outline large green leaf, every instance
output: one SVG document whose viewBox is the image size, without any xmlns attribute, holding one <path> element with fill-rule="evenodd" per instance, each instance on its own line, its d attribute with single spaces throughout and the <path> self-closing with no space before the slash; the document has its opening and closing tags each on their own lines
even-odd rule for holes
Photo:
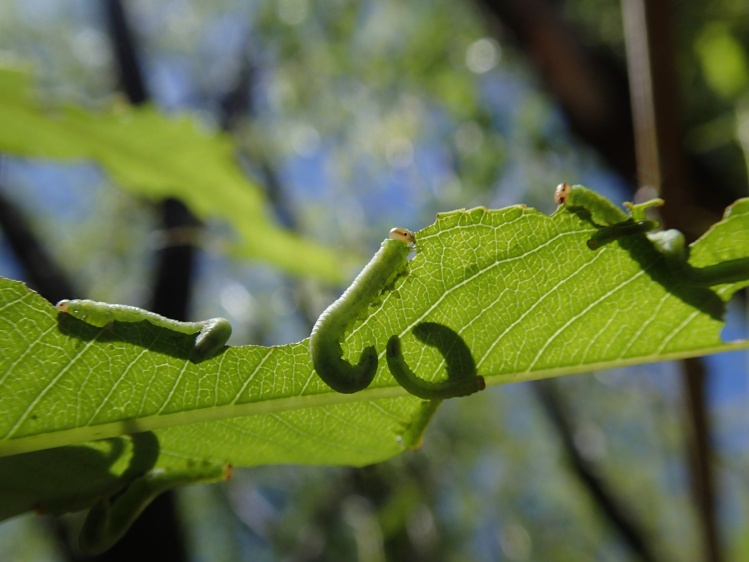
<svg viewBox="0 0 749 562">
<path fill-rule="evenodd" d="M 227 135 L 200 130 L 194 121 L 184 116 L 176 118 L 167 117 L 152 106 L 134 108 L 123 105 L 104 111 L 94 112 L 71 106 L 43 110 L 33 100 L 27 74 L 0 68 L 0 151 L 23 156 L 54 159 L 92 159 L 101 165 L 120 185 L 137 194 L 156 199 L 176 197 L 182 200 L 201 218 L 215 217 L 225 219 L 238 233 L 237 254 L 269 262 L 290 273 L 314 276 L 334 282 L 341 282 L 340 257 L 333 251 L 302 239 L 279 226 L 268 218 L 267 204 L 259 187 L 248 180 L 236 161 L 235 148 Z"/>
<path fill-rule="evenodd" d="M 0 286 L 0 328 L 4 341 L 0 355 L 0 486 L 4 486 L 3 517 L 41 503 L 48 507 L 77 505 L 135 473 L 139 465 L 175 468 L 196 462 L 248 466 L 268 463 L 367 464 L 387 459 L 416 444 L 435 406 L 407 394 L 389 375 L 382 353 L 391 334 L 401 335 L 406 361 L 420 377 L 433 381 L 443 376 L 443 360 L 436 349 L 422 345 L 411 333 L 424 320 L 449 326 L 465 340 L 488 386 L 749 347 L 747 341 L 724 343 L 720 338 L 725 300 L 749 281 L 710 289 L 685 287 L 645 237 L 632 237 L 591 252 L 585 244 L 593 229 L 574 214 L 561 210 L 551 216 L 520 206 L 491 211 L 482 208 L 441 214 L 435 223 L 416 234 L 418 249 L 407 274 L 386 290 L 345 338 L 346 355 L 356 359 L 363 348 L 374 344 L 380 353 L 379 373 L 371 387 L 357 394 L 339 394 L 329 389 L 312 370 L 307 341 L 275 347 L 233 346 L 197 365 L 187 360 L 194 338 L 146 323 L 117 323 L 100 329 L 59 314 L 54 307 L 18 282 L 4 280 Z M 692 264 L 702 266 L 749 255 L 749 199 L 732 205 L 724 219 L 692 247 Z M 56 487 L 48 483 L 53 465 Z M 46 479 L 44 484 L 28 483 L 35 478 Z M 86 472 L 76 467 L 86 458 Z"/>
</svg>

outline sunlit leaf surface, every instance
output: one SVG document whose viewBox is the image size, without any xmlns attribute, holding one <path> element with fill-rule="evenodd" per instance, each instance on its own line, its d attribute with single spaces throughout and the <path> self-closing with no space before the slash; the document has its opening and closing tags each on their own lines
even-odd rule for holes
<svg viewBox="0 0 749 562">
<path fill-rule="evenodd" d="M 4 506 L 4 516 L 29 509 L 40 502 L 54 506 L 62 492 L 84 499 L 134 473 L 133 466 L 179 467 L 194 462 L 249 466 L 269 463 L 368 464 L 389 458 L 416 444 L 435 406 L 408 395 L 389 375 L 384 358 L 385 341 L 395 333 L 402 337 L 405 359 L 418 376 L 433 381 L 445 375 L 441 352 L 420 342 L 411 334 L 414 327 L 425 321 L 440 323 L 457 332 L 471 350 L 479 373 L 492 385 L 749 347 L 746 342 L 723 343 L 720 338 L 725 301 L 748 281 L 710 289 L 685 287 L 644 236 L 619 241 L 593 253 L 585 244 L 593 229 L 574 214 L 561 210 L 551 216 L 520 206 L 491 211 L 481 208 L 442 214 L 434 224 L 416 234 L 418 250 L 405 277 L 386 289 L 345 339 L 345 353 L 355 359 L 368 344 L 380 351 L 380 371 L 370 388 L 349 396 L 331 391 L 312 370 L 307 341 L 275 347 L 247 346 L 229 348 L 198 365 L 187 360 L 194 338 L 146 323 L 117 323 L 100 329 L 66 316 L 19 282 L 4 280 L 0 286 L 0 331 L 5 337 L 0 359 L 0 475 L 16 499 Z M 692 249 L 692 265 L 701 266 L 749 255 L 749 200 L 741 200 Z M 57 468 L 57 486 L 19 486 L 16 480 L 38 472 L 41 479 L 52 461 Z M 88 458 L 92 475 L 74 468 L 80 458 Z"/>
</svg>

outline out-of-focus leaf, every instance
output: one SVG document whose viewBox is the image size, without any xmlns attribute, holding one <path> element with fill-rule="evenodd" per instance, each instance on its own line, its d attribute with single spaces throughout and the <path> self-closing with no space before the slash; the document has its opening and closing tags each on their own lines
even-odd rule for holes
<svg viewBox="0 0 749 562">
<path fill-rule="evenodd" d="M 134 108 L 123 104 L 106 111 L 88 111 L 70 105 L 44 109 L 32 99 L 28 74 L 8 69 L 0 69 L 0 151 L 16 155 L 52 159 L 92 159 L 102 166 L 122 187 L 140 195 L 155 199 L 175 197 L 183 201 L 201 218 L 218 218 L 227 221 L 237 233 L 236 254 L 268 262 L 291 274 L 313 276 L 333 282 L 341 282 L 340 256 L 330 250 L 296 236 L 269 219 L 267 203 L 260 189 L 246 177 L 235 159 L 235 146 L 225 134 L 201 130 L 192 118 L 166 116 L 152 106 Z"/>
</svg>

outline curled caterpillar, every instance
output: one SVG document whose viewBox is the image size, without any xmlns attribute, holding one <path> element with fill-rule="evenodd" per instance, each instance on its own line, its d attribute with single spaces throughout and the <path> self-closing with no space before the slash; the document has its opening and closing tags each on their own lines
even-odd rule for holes
<svg viewBox="0 0 749 562">
<path fill-rule="evenodd" d="M 660 222 L 652 220 L 646 220 L 644 212 L 647 208 L 664 204 L 662 199 L 653 199 L 639 204 L 625 203 L 632 214 L 626 213 L 606 198 L 589 189 L 579 185 L 571 186 L 565 182 L 557 186 L 555 193 L 555 202 L 581 214 L 585 218 L 600 229 L 587 241 L 587 245 L 591 250 L 595 250 L 606 244 L 625 237 L 647 233 L 659 227 Z"/>
<path fill-rule="evenodd" d="M 343 359 L 343 350 L 341 344 L 346 331 L 357 318 L 381 292 L 386 287 L 393 282 L 396 276 L 406 270 L 408 262 L 407 258 L 412 249 L 415 238 L 411 231 L 401 228 L 395 228 L 390 231 L 390 237 L 383 241 L 379 250 L 341 297 L 328 307 L 321 315 L 313 327 L 310 338 L 310 353 L 314 369 L 324 382 L 339 393 L 353 393 L 365 389 L 372 381 L 377 371 L 378 361 L 377 351 L 374 346 L 368 346 L 362 352 L 356 366 Z"/>
<path fill-rule="evenodd" d="M 660 226 L 659 221 L 647 220 L 645 216 L 647 208 L 664 204 L 663 199 L 654 199 L 637 204 L 627 203 L 623 204 L 631 211 L 629 216 L 607 199 L 584 187 L 560 184 L 555 191 L 555 201 L 560 205 L 564 205 L 572 210 L 578 210 L 600 229 L 586 242 L 589 249 L 595 250 L 610 242 L 633 235 L 645 234 L 656 250 L 662 254 L 670 273 L 682 283 L 687 285 L 706 287 L 727 283 L 740 282 L 749 279 L 749 258 L 739 258 L 700 268 L 693 267 L 688 261 L 688 249 L 683 235 L 680 231 L 672 229 L 658 232 L 651 232 Z"/>
</svg>

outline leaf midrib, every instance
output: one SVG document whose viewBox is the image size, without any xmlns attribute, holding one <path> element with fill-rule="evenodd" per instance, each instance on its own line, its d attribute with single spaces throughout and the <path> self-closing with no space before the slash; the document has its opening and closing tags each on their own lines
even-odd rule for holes
<svg viewBox="0 0 749 562">
<path fill-rule="evenodd" d="M 316 408 L 347 403 L 364 402 L 410 396 L 404 389 L 393 382 L 390 386 L 371 387 L 355 394 L 340 394 L 331 390 L 320 394 L 280 398 L 236 405 L 224 405 L 142 417 L 26 436 L 0 441 L 0 457 L 8 456 L 62 446 L 74 445 L 96 440 L 196 423 L 212 422 L 241 417 L 271 414 L 307 408 Z M 484 374 L 488 386 L 492 386 L 624 367 L 646 363 L 682 359 L 740 350 L 749 349 L 749 340 L 740 340 L 691 350 L 622 359 L 591 364 L 580 364 L 533 371 L 528 370 L 512 374 Z"/>
</svg>

